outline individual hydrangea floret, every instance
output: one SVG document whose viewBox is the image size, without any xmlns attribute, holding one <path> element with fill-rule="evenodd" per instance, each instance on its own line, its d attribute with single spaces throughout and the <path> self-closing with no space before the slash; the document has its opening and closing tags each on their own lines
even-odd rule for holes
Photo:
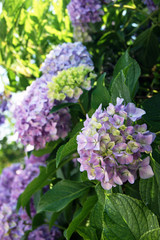
<svg viewBox="0 0 160 240">
<path fill-rule="evenodd" d="M 101 17 L 104 13 L 102 9 L 102 6 L 100 0 L 71 0 L 68 6 L 67 6 L 71 21 L 74 27 L 75 26 L 80 26 L 82 27 L 89 23 L 94 23 L 99 22 L 101 21 Z"/>
<path fill-rule="evenodd" d="M 50 103 L 47 94 L 48 90 L 47 85 L 48 81 L 48 75 L 44 75 L 40 78 L 36 79 L 26 90 L 23 94 L 24 95 L 22 100 L 16 107 L 14 111 L 14 116 L 16 120 L 15 128 L 18 133 L 19 138 L 24 145 L 28 145 L 28 144 L 32 145 L 36 149 L 44 148 L 47 142 L 54 141 L 60 138 L 66 137 L 70 129 L 70 115 L 67 109 L 62 109 L 55 113 L 49 113 L 54 105 L 54 102 Z"/>
<path fill-rule="evenodd" d="M 61 71 L 69 69 L 67 68 L 76 67 L 82 65 L 94 66 L 93 65 L 93 61 L 92 63 L 91 57 L 87 50 L 85 46 L 83 46 L 81 42 L 77 42 L 73 43 L 64 43 L 55 47 L 53 50 L 52 49 L 48 55 L 47 55 L 45 60 L 40 70 L 41 70 L 43 74 L 47 74 L 51 77 L 56 75 Z"/>
<path fill-rule="evenodd" d="M 67 69 L 69 70 L 64 70 L 58 73 L 58 75 L 52 78 L 52 81 L 48 83 L 48 87 L 49 91 L 48 92 L 48 96 L 52 101 L 56 100 L 61 101 L 67 101 L 77 102 L 80 96 L 83 92 L 82 89 L 90 90 L 91 86 L 91 79 L 92 79 L 96 77 L 96 75 L 92 73 L 93 67 L 92 67 L 85 65 L 81 65 L 83 66 L 74 67 Z"/>
<path fill-rule="evenodd" d="M 80 171 L 87 171 L 88 177 L 91 180 L 95 179 L 100 181 L 103 188 L 108 190 L 117 185 L 121 185 L 127 181 L 133 184 L 137 177 L 137 172 L 139 172 L 139 176 L 144 179 L 152 177 L 153 173 L 151 166 L 149 165 L 150 159 L 149 155 L 152 151 L 151 145 L 155 138 L 155 134 L 147 130 L 147 124 L 138 125 L 135 122 L 145 114 L 145 110 L 136 107 L 133 103 L 129 103 L 125 106 L 122 98 L 117 98 L 117 102 L 114 106 L 111 102 L 107 108 L 108 109 L 102 110 L 101 104 L 90 119 L 88 116 L 84 123 L 84 127 L 81 133 L 77 136 L 78 148 L 78 152 L 81 157 L 77 160 L 81 163 Z"/>
</svg>

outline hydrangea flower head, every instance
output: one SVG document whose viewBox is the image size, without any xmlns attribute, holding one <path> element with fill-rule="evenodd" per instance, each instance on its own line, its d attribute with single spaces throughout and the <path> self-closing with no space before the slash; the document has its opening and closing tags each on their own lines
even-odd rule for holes
<svg viewBox="0 0 160 240">
<path fill-rule="evenodd" d="M 91 79 L 95 77 L 96 75 L 90 72 L 94 69 L 92 67 L 85 65 L 81 65 L 81 66 L 69 68 L 68 70 L 64 70 L 58 73 L 58 75 L 52 78 L 52 81 L 48 83 L 48 89 L 49 87 L 48 96 L 52 101 L 56 100 L 61 101 L 69 101 L 76 102 L 79 98 L 82 93 L 83 93 L 82 89 L 90 90 L 91 86 Z"/>
<path fill-rule="evenodd" d="M 54 105 L 54 103 L 50 103 L 47 94 L 48 91 L 47 84 L 50 78 L 46 75 L 44 75 L 40 78 L 36 79 L 26 90 L 23 94 L 23 98 L 20 102 L 16 107 L 14 111 L 14 116 L 16 120 L 15 128 L 18 133 L 19 138 L 24 145 L 30 144 L 36 149 L 44 148 L 46 143 L 47 142 L 57 140 L 58 138 L 62 138 L 66 137 L 70 129 L 70 115 L 67 109 L 63 109 L 51 114 L 50 111 Z"/>
<path fill-rule="evenodd" d="M 82 27 L 89 23 L 101 22 L 101 15 L 105 14 L 103 13 L 101 4 L 100 0 L 71 0 L 67 8 L 70 16 L 71 21 L 74 27 L 75 26 L 82 26 Z"/>
<path fill-rule="evenodd" d="M 67 70 L 68 68 L 75 67 L 82 65 L 94 66 L 93 65 L 93 63 L 91 59 L 90 55 L 87 50 L 85 46 L 81 45 L 83 44 L 79 42 L 74 42 L 76 43 L 64 43 L 55 47 L 54 49 L 50 51 L 50 52 L 47 56 L 40 70 L 41 70 L 43 74 L 47 74 L 52 77 L 53 76 L 57 75 L 59 71 Z"/>
<path fill-rule="evenodd" d="M 117 102 L 114 106 L 111 102 L 107 108 L 108 109 L 102 110 L 101 104 L 90 119 L 88 116 L 84 123 L 84 127 L 81 133 L 77 136 L 78 150 L 80 157 L 78 160 L 81 165 L 80 170 L 82 171 L 87 170 L 88 178 L 91 180 L 95 179 L 100 181 L 103 188 L 108 190 L 117 185 L 122 185 L 124 182 L 129 181 L 132 185 L 137 177 L 137 172 L 139 172 L 139 176 L 144 179 L 152 177 L 153 173 L 151 166 L 149 164 L 150 159 L 148 155 L 152 150 L 151 144 L 155 138 L 155 134 L 147 130 L 147 125 L 145 124 L 139 125 L 134 123 L 145 114 L 144 110 L 135 107 L 134 103 L 129 103 L 125 106 L 122 98 L 117 98 Z"/>
<path fill-rule="evenodd" d="M 37 167 L 30 166 L 30 167 L 29 171 L 28 168 L 24 170 L 21 166 L 20 164 L 14 164 L 4 169 L 0 178 L 0 183 L 1 189 L 0 187 L 1 194 L 1 196 L 3 192 L 3 199 L 1 200 L 5 200 L 0 204 L 0 219 L 1 217 L 0 226 L 0 239 L 5 239 L 10 240 L 15 239 L 19 240 L 23 236 L 25 231 L 31 229 L 31 225 L 32 223 L 30 218 L 27 214 L 25 210 L 21 209 L 19 213 L 16 213 L 16 209 L 17 201 L 19 196 L 31 180 L 35 177 L 39 170 L 38 165 Z M 31 210 L 31 214 L 35 215 L 35 210 Z"/>
<path fill-rule="evenodd" d="M 32 222 L 30 218 L 25 210 L 21 208 L 17 214 L 16 207 L 18 198 L 23 191 L 26 187 L 34 178 L 38 176 L 39 172 L 39 166 L 44 164 L 41 163 L 41 157 L 39 161 L 37 157 L 36 162 L 38 162 L 33 164 L 28 162 L 24 169 L 20 164 L 12 164 L 11 166 L 4 169 L 0 177 L 0 235 L 0 239 L 7 240 L 19 240 L 23 237 L 25 232 L 32 229 Z M 43 225 L 29 234 L 29 239 L 43 239 L 54 240 L 58 239 L 61 235 L 60 231 L 54 226 L 50 231 L 48 225 Z M 33 202 L 33 199 L 31 199 L 30 206 L 30 212 L 32 217 L 36 214 Z"/>
<path fill-rule="evenodd" d="M 59 228 L 53 227 L 52 226 L 51 230 L 49 230 L 49 226 L 44 224 L 45 225 L 43 225 L 39 227 L 29 234 L 28 239 L 29 240 L 33 240 L 33 239 L 37 240 L 41 239 L 40 240 L 54 240 L 58 239 L 57 240 L 61 237 L 61 232 L 57 229 Z"/>
</svg>

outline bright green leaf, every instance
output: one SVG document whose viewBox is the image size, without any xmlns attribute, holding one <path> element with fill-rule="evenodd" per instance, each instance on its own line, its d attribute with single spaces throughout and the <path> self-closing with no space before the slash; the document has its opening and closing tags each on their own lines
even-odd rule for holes
<svg viewBox="0 0 160 240">
<path fill-rule="evenodd" d="M 91 98 L 91 108 L 96 109 L 98 108 L 101 103 L 103 107 L 106 107 L 108 105 L 110 98 L 109 92 L 108 91 L 106 87 L 105 86 L 105 82 L 104 84 L 105 78 L 106 73 L 105 75 L 105 73 L 101 75 L 97 81 L 97 85 L 95 89 L 93 90 Z"/>
<path fill-rule="evenodd" d="M 71 181 L 69 180 L 63 180 L 54 185 L 52 189 L 45 193 L 42 197 L 39 203 L 38 212 L 45 211 L 43 210 L 57 212 L 63 209 L 71 202 L 75 199 L 78 198 L 84 194 L 85 192 L 91 185 L 89 182 L 84 183 Z"/>
<path fill-rule="evenodd" d="M 95 204 L 97 200 L 97 197 L 95 196 L 90 196 L 92 197 L 88 197 L 82 208 L 82 209 L 78 215 L 73 219 L 72 220 L 68 228 L 67 229 L 66 234 L 67 240 L 69 240 L 74 231 L 77 229 L 80 224 L 89 214 L 91 210 Z"/>
<path fill-rule="evenodd" d="M 139 239 L 145 232 L 158 228 L 159 226 L 157 218 L 141 201 L 135 199 L 125 195 L 119 194 L 111 194 L 106 197 L 105 207 L 104 212 L 104 227 L 103 232 L 102 239 L 107 240 L 139 240 Z"/>
<path fill-rule="evenodd" d="M 116 104 L 116 98 L 119 97 L 124 99 L 125 103 L 127 103 L 131 101 L 129 88 L 127 87 L 125 83 L 126 79 L 125 75 L 124 74 L 122 70 L 121 73 L 120 71 L 114 80 L 113 80 L 110 91 L 111 91 L 111 99 L 113 104 Z"/>
<path fill-rule="evenodd" d="M 142 240 L 160 240 L 160 228 L 159 228 L 157 229 L 155 229 L 147 232 L 139 239 Z"/>
</svg>

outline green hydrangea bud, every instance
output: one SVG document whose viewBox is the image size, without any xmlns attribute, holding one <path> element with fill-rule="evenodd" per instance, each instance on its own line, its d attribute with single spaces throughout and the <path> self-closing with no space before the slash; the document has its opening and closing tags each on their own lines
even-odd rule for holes
<svg viewBox="0 0 160 240">
<path fill-rule="evenodd" d="M 97 75 L 92 73 L 93 69 L 94 68 L 87 65 L 81 65 L 81 66 L 69 68 L 69 69 L 58 72 L 58 75 L 53 77 L 51 82 L 48 83 L 48 96 L 52 101 L 57 100 L 65 100 L 66 97 L 70 97 L 71 101 L 76 102 L 77 100 L 83 92 L 82 89 L 90 90 L 91 86 L 91 79 L 94 79 Z"/>
</svg>

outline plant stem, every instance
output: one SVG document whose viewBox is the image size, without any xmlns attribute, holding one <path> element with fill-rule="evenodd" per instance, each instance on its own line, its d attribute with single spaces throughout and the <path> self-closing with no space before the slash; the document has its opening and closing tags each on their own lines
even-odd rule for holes
<svg viewBox="0 0 160 240">
<path fill-rule="evenodd" d="M 78 102 L 82 111 L 84 115 L 85 117 L 86 115 L 86 113 L 84 108 L 79 99 Z"/>
</svg>

